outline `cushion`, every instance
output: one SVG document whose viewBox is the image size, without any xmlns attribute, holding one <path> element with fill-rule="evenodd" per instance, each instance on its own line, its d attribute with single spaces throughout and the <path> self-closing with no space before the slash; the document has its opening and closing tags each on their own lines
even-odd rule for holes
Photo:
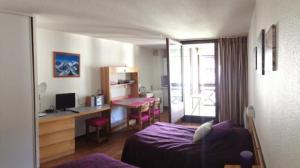
<svg viewBox="0 0 300 168">
<path fill-rule="evenodd" d="M 233 123 L 230 121 L 223 121 L 225 122 L 221 122 L 212 126 L 212 128 L 210 132 L 206 137 L 205 139 L 209 141 L 214 141 L 223 139 L 225 137 L 231 133 L 233 129 Z"/>
<path fill-rule="evenodd" d="M 213 121 L 208 121 L 210 122 L 207 122 L 199 126 L 196 130 L 193 137 L 193 142 L 195 142 L 199 141 L 205 137 L 210 131 L 212 127 Z"/>
<path fill-rule="evenodd" d="M 91 125 L 95 127 L 102 127 L 106 125 L 108 123 L 108 119 L 103 117 L 93 117 L 95 118 L 88 119 L 87 122 L 90 126 Z"/>
<path fill-rule="evenodd" d="M 154 115 L 157 116 L 160 114 L 160 109 L 155 109 L 150 111 L 152 115 L 153 113 Z"/>
<path fill-rule="evenodd" d="M 148 114 L 144 113 L 142 115 L 142 122 L 148 122 L 150 120 L 150 116 Z M 137 113 L 131 113 L 129 116 L 130 120 L 131 119 L 139 120 L 139 114 Z"/>
</svg>

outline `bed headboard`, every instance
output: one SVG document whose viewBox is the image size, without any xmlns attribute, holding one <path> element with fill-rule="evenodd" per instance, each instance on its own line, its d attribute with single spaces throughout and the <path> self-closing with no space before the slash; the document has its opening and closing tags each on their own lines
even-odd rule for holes
<svg viewBox="0 0 300 168">
<path fill-rule="evenodd" d="M 255 126 L 252 115 L 247 115 L 247 120 L 248 128 L 252 138 L 254 154 L 255 158 L 255 164 L 260 168 L 266 168 L 262 152 L 259 140 L 257 134 Z"/>
</svg>

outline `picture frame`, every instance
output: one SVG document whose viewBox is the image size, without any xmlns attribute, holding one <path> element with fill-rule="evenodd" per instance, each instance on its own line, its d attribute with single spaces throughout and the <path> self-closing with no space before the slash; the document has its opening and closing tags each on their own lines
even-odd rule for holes
<svg viewBox="0 0 300 168">
<path fill-rule="evenodd" d="M 266 30 L 262 29 L 259 35 L 257 45 L 257 70 L 258 74 L 265 75 L 265 31 Z"/>
<path fill-rule="evenodd" d="M 54 51 L 53 54 L 53 76 L 56 78 L 75 77 L 80 77 L 80 54 L 72 53 L 60 52 Z"/>
<path fill-rule="evenodd" d="M 276 71 L 278 69 L 277 60 L 277 45 L 276 28 L 277 30 L 276 25 L 271 25 L 271 26 L 266 33 L 265 48 L 265 56 L 266 62 L 265 60 L 266 66 L 266 71 L 268 72 L 272 71 Z"/>
</svg>

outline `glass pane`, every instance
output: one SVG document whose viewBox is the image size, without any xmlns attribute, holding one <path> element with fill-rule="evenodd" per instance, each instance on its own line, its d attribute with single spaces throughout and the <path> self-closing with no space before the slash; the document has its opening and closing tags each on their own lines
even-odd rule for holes
<svg viewBox="0 0 300 168">
<path fill-rule="evenodd" d="M 183 71 L 184 91 L 185 115 L 200 116 L 204 116 L 215 117 L 216 113 L 215 112 L 216 108 L 215 106 L 216 102 L 215 87 L 215 43 L 204 43 L 202 44 L 185 45 L 183 49 Z"/>
<path fill-rule="evenodd" d="M 169 45 L 169 57 L 168 55 L 169 60 L 169 64 L 170 92 L 171 117 L 171 121 L 172 123 L 177 121 L 184 116 L 183 100 L 183 96 L 182 73 L 182 58 L 181 54 L 182 54 L 181 48 L 181 44 L 174 41 L 170 40 Z"/>
<path fill-rule="evenodd" d="M 177 104 L 175 103 L 181 102 L 183 101 L 182 94 L 182 72 L 181 50 L 181 46 L 179 45 L 170 45 L 170 54 L 169 58 L 170 68 L 170 74 L 171 92 L 171 99 L 172 103 Z"/>
</svg>

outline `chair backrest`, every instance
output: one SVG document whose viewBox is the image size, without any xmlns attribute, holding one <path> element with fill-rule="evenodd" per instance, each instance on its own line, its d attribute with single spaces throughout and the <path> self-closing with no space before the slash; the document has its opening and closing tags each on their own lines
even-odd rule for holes
<svg viewBox="0 0 300 168">
<path fill-rule="evenodd" d="M 153 105 L 153 109 L 160 109 L 161 99 L 162 98 L 157 97 L 159 98 L 156 98 Z"/>
<path fill-rule="evenodd" d="M 140 113 L 149 112 L 150 107 L 150 103 L 147 103 L 143 104 L 141 107 L 140 105 L 139 111 Z"/>
</svg>

